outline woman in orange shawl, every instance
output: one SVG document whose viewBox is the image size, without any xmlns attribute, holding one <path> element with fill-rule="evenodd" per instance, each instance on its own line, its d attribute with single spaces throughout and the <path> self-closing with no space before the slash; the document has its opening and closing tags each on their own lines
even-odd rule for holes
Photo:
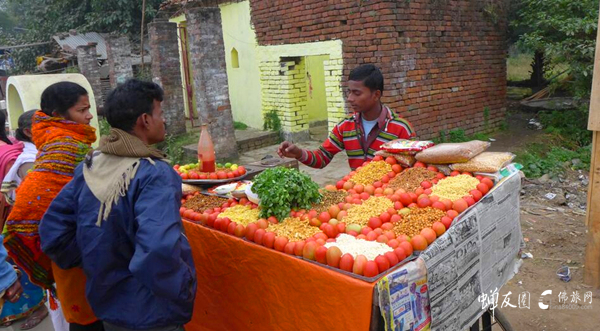
<svg viewBox="0 0 600 331">
<path fill-rule="evenodd" d="M 69 330 L 103 330 L 102 324 L 94 315 L 85 297 L 85 276 L 81 268 L 65 270 L 59 268 L 41 251 L 39 235 L 39 223 L 51 202 L 61 190 L 72 178 L 74 170 L 84 159 L 92 144 L 96 140 L 95 129 L 89 125 L 92 118 L 87 90 L 72 82 L 61 82 L 52 85 L 43 92 L 41 100 L 41 110 L 34 115 L 32 129 L 33 141 L 39 151 L 33 168 L 17 190 L 16 201 L 6 223 L 8 233 L 4 242 L 10 256 L 29 276 L 33 283 L 50 290 L 52 294 L 57 296 L 61 303 L 64 316 L 70 324 Z M 51 309 L 55 307 L 51 298 Z"/>
</svg>

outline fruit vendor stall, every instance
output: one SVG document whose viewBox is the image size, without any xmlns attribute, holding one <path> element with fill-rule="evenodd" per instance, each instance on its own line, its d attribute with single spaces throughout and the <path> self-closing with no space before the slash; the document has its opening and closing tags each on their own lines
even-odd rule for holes
<svg viewBox="0 0 600 331">
<path fill-rule="evenodd" d="M 279 167 L 265 170 L 249 182 L 228 184 L 229 190 L 217 187 L 207 193 L 187 189 L 180 211 L 193 252 L 198 278 L 198 287 L 193 320 L 186 326 L 187 330 L 425 330 L 464 330 L 484 312 L 487 304 L 478 300 L 480 295 L 500 288 L 517 271 L 519 250 L 522 243 L 518 206 L 520 183 L 517 165 L 511 164 L 513 154 L 484 152 L 490 143 L 478 142 L 433 145 L 429 142 L 392 141 L 384 150 L 333 185 L 320 188 L 307 176 L 296 170 Z M 246 169 L 237 165 L 233 180 L 241 179 Z M 235 171 L 230 168 L 215 176 L 220 179 Z M 182 169 L 193 172 L 194 165 Z"/>
</svg>

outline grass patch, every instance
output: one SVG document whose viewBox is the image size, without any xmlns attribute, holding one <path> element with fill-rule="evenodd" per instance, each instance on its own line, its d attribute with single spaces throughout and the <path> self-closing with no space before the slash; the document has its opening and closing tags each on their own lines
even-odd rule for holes
<svg viewBox="0 0 600 331">
<path fill-rule="evenodd" d="M 234 129 L 237 130 L 246 130 L 248 127 L 245 123 L 236 121 L 234 121 Z"/>
<path fill-rule="evenodd" d="M 515 56 L 510 56 L 507 61 L 507 80 L 515 82 L 529 80 L 530 78 L 531 64 L 533 60 L 533 54 L 524 54 L 522 53 Z"/>
<path fill-rule="evenodd" d="M 466 135 L 464 129 L 455 129 L 447 132 L 442 130 L 439 137 L 433 139 L 433 142 L 437 144 L 442 143 L 452 143 L 465 142 L 474 140 L 489 141 L 489 135 L 484 133 L 477 133 L 473 135 Z"/>
<path fill-rule="evenodd" d="M 168 159 L 171 161 L 171 164 L 186 164 L 193 163 L 197 162 L 197 158 L 189 156 L 184 152 L 183 147 L 184 146 L 192 144 L 197 143 L 199 138 L 199 132 L 193 132 L 175 136 L 171 135 L 167 136 L 165 141 L 157 145 L 157 147 L 167 154 Z"/>
</svg>

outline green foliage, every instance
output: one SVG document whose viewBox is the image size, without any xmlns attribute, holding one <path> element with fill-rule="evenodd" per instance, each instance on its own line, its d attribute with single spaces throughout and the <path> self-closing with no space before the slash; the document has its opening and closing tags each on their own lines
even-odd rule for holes
<svg viewBox="0 0 600 331">
<path fill-rule="evenodd" d="M 273 109 L 264 114 L 264 123 L 263 128 L 266 132 L 268 130 L 277 132 L 281 131 L 281 121 L 277 113 L 277 110 Z"/>
<path fill-rule="evenodd" d="M 489 135 L 482 133 L 477 133 L 473 135 L 468 136 L 463 129 L 455 129 L 446 133 L 446 131 L 440 131 L 440 136 L 432 140 L 437 144 L 442 143 L 452 143 L 465 142 L 473 140 L 489 141 Z"/>
<path fill-rule="evenodd" d="M 532 178 L 538 178 L 545 174 L 553 176 L 560 174 L 570 165 L 569 161 L 576 159 L 581 160 L 581 164 L 571 167 L 576 170 L 589 170 L 591 159 L 591 145 L 575 150 L 571 150 L 557 145 L 542 143 L 535 143 L 528 146 L 522 151 L 516 153 L 515 161 L 524 165 L 523 170 L 527 177 Z"/>
<path fill-rule="evenodd" d="M 279 167 L 265 170 L 255 178 L 252 187 L 252 191 L 260 197 L 260 205 L 261 209 L 260 216 L 264 218 L 275 216 L 280 222 L 287 218 L 292 208 L 297 209 L 309 209 L 311 205 L 320 201 L 321 197 L 318 186 L 309 176 L 294 169 Z"/>
<path fill-rule="evenodd" d="M 100 119 L 99 117 L 99 122 L 100 136 L 105 136 L 109 135 L 111 127 L 105 117 L 101 117 Z"/>
<path fill-rule="evenodd" d="M 151 64 L 149 63 L 145 63 L 143 70 L 140 65 L 136 71 L 134 77 L 139 80 L 152 82 Z"/>
<path fill-rule="evenodd" d="M 513 30 L 521 32 L 518 41 L 522 47 L 532 51 L 541 51 L 551 65 L 567 64 L 573 81 L 569 88 L 576 97 L 585 97 L 589 96 L 592 78 L 599 3 L 598 0 L 516 0 L 516 13 L 511 24 Z"/>
<path fill-rule="evenodd" d="M 234 121 L 234 129 L 237 130 L 245 130 L 249 127 L 244 123 L 236 121 Z"/>
<path fill-rule="evenodd" d="M 189 145 L 197 143 L 199 137 L 197 133 L 188 133 L 180 135 L 167 135 L 166 140 L 156 146 L 160 149 L 165 153 L 172 164 L 184 164 L 195 163 L 197 162 L 197 158 L 187 155 L 184 151 L 183 146 Z"/>
<path fill-rule="evenodd" d="M 549 112 L 540 114 L 540 120 L 547 133 L 554 134 L 560 138 L 564 146 L 570 149 L 577 149 L 591 144 L 592 140 L 592 132 L 587 130 L 589 108 L 586 104 L 575 109 Z"/>
</svg>

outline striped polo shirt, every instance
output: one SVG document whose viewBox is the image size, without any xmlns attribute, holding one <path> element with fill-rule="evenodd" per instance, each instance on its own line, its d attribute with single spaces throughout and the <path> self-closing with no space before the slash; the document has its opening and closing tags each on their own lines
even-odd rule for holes
<svg viewBox="0 0 600 331">
<path fill-rule="evenodd" d="M 373 159 L 375 152 L 381 149 L 381 145 L 392 140 L 399 139 L 411 139 L 415 137 L 415 133 L 410 123 L 406 120 L 398 116 L 386 106 L 382 106 L 382 111 L 375 126 L 368 135 L 365 135 L 362 125 L 361 114 L 357 112 L 347 117 L 335 126 L 328 138 L 319 149 L 313 151 L 303 150 L 302 157 L 298 160 L 308 166 L 315 168 L 323 168 L 328 165 L 334 156 L 334 155 L 345 149 L 347 154 L 350 168 L 354 170 L 368 160 Z"/>
</svg>

